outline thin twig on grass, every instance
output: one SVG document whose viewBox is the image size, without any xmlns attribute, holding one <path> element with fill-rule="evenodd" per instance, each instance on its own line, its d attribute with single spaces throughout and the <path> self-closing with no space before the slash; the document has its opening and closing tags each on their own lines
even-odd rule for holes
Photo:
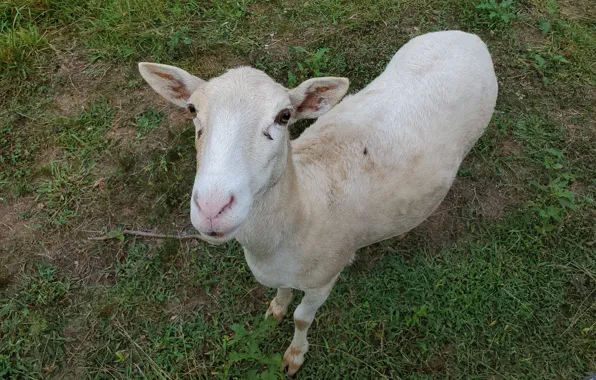
<svg viewBox="0 0 596 380">
<path fill-rule="evenodd" d="M 202 239 L 201 235 L 173 235 L 157 233 L 140 231 L 128 230 L 124 230 L 120 232 L 124 235 L 140 236 L 152 238 L 163 239 L 174 239 L 181 240 L 198 239 Z M 113 236 L 103 235 L 105 236 L 93 237 L 89 237 L 88 240 L 96 240 L 100 241 L 113 239 L 118 238 L 118 235 Z M 98 231 L 88 231 L 91 232 L 100 232 Z"/>
</svg>

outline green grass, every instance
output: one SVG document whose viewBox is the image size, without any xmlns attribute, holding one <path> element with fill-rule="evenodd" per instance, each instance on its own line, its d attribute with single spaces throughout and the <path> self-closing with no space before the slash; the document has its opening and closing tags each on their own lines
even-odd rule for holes
<svg viewBox="0 0 596 380">
<path fill-rule="evenodd" d="M 596 33 L 591 2 L 459 0 L 417 2 L 316 0 L 305 2 L 211 0 L 206 2 L 115 0 L 12 0 L 0 5 L 0 342 L 0 378 L 278 378 L 281 355 L 293 337 L 291 319 L 276 327 L 261 320 L 275 291 L 261 287 L 252 277 L 237 243 L 214 247 L 198 242 L 141 240 L 121 235 L 122 228 L 190 233 L 188 202 L 195 168 L 193 127 L 186 114 L 168 106 L 149 90 L 136 71 L 137 61 L 154 61 L 181 66 L 206 79 L 237 65 L 250 63 L 290 88 L 312 76 L 335 75 L 348 77 L 355 92 L 378 75 L 398 48 L 415 35 L 436 30 L 461 29 L 479 34 L 491 49 L 501 90 L 493 122 L 462 165 L 454 188 L 434 217 L 403 238 L 363 249 L 357 261 L 343 273 L 309 333 L 311 348 L 299 378 L 409 378 L 577 379 L 596 371 L 596 227 L 596 157 L 594 150 Z M 104 232 L 120 238 L 107 241 L 86 240 Z M 309 123 L 299 123 L 292 132 L 297 136 Z"/>
</svg>

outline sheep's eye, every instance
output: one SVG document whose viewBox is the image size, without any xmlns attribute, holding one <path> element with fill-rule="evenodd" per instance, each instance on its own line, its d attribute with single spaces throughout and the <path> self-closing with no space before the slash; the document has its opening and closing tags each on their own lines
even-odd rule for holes
<svg viewBox="0 0 596 380">
<path fill-rule="evenodd" d="M 196 114 L 196 109 L 194 105 L 193 104 L 189 104 L 188 106 L 188 110 L 193 114 Z"/>
<path fill-rule="evenodd" d="M 286 125 L 289 121 L 291 117 L 291 111 L 287 109 L 284 109 L 277 115 L 275 119 L 275 123 L 283 125 Z"/>
</svg>

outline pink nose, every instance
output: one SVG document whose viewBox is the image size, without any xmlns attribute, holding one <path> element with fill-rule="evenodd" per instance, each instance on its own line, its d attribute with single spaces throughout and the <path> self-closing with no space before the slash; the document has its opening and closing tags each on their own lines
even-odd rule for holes
<svg viewBox="0 0 596 380">
<path fill-rule="evenodd" d="M 225 213 L 232 206 L 235 201 L 234 195 L 222 196 L 216 196 L 201 198 L 196 193 L 193 197 L 195 204 L 198 208 L 199 212 L 206 218 L 212 220 L 217 219 L 221 215 Z"/>
</svg>

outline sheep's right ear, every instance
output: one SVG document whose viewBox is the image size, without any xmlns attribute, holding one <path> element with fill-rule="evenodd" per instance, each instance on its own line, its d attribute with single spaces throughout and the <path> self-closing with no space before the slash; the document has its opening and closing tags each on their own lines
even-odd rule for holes
<svg viewBox="0 0 596 380">
<path fill-rule="evenodd" d="M 172 103 L 180 107 L 187 107 L 187 102 L 191 95 L 200 86 L 206 82 L 198 78 L 179 68 L 167 65 L 152 63 L 140 62 L 139 69 L 141 75 L 150 86 L 160 95 Z"/>
</svg>

